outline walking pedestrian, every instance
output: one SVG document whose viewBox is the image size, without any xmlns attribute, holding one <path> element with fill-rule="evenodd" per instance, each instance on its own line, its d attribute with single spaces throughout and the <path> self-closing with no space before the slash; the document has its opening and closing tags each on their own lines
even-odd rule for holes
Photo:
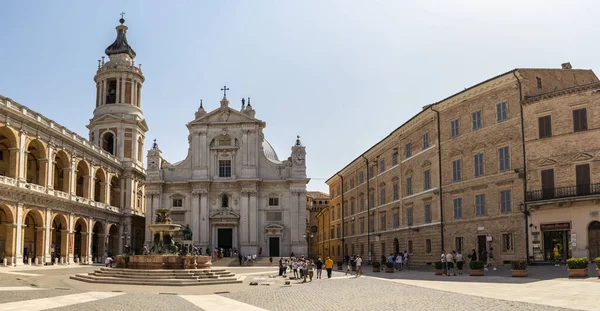
<svg viewBox="0 0 600 311">
<path fill-rule="evenodd" d="M 322 261 L 319 257 L 316 263 L 317 275 L 317 279 L 321 279 L 322 270 L 323 266 L 323 262 Z"/>
<path fill-rule="evenodd" d="M 442 263 L 443 275 L 446 275 L 448 271 L 448 268 L 446 258 L 446 252 L 444 249 L 441 254 L 441 255 L 440 259 Z"/>
<path fill-rule="evenodd" d="M 359 256 L 357 256 L 356 261 L 356 277 L 361 276 L 362 274 L 361 265 L 362 267 L 362 258 Z"/>
<path fill-rule="evenodd" d="M 410 270 L 410 267 L 409 262 L 410 256 L 408 252 L 406 250 L 404 253 L 404 259 L 403 266 L 408 270 Z"/>
<path fill-rule="evenodd" d="M 477 253 L 475 249 L 472 249 L 472 254 L 467 257 L 469 257 L 471 262 L 477 261 Z"/>
<path fill-rule="evenodd" d="M 463 264 L 464 264 L 463 260 L 463 256 L 460 250 L 457 253 L 456 258 L 458 273 L 459 275 L 463 275 Z"/>
<path fill-rule="evenodd" d="M 498 269 L 495 267 L 493 253 L 493 247 L 490 247 L 490 249 L 487 254 L 487 264 L 488 268 L 491 267 L 492 267 L 494 271 Z"/>
<path fill-rule="evenodd" d="M 325 266 L 327 273 L 327 277 L 330 278 L 331 278 L 332 274 L 333 262 L 330 257 L 327 257 L 326 261 L 325 262 Z"/>
<path fill-rule="evenodd" d="M 403 258 L 402 254 L 398 254 L 396 257 L 396 267 L 398 271 L 401 271 L 402 269 Z"/>
<path fill-rule="evenodd" d="M 283 263 L 283 275 L 285 276 L 287 275 L 288 261 L 286 258 Z"/>
<path fill-rule="evenodd" d="M 448 252 L 445 257 L 446 257 L 447 271 L 447 276 L 450 276 L 451 272 L 452 272 L 453 275 L 457 275 L 456 274 L 454 270 L 454 257 L 452 253 L 453 252 Z"/>
<path fill-rule="evenodd" d="M 282 276 L 284 272 L 283 263 L 283 258 L 280 258 L 279 261 L 279 276 Z M 241 262 L 241 259 L 240 260 Z"/>
<path fill-rule="evenodd" d="M 269 261 L 269 267 L 271 267 L 273 262 L 273 258 L 274 257 L 270 256 Z"/>
<path fill-rule="evenodd" d="M 349 263 L 348 261 L 346 265 L 347 267 L 345 275 L 348 275 L 349 272 L 351 276 L 352 274 L 351 265 L 350 261 Z"/>
<path fill-rule="evenodd" d="M 293 272 L 294 278 L 298 278 L 298 266 L 299 264 L 297 260 L 293 260 L 292 265 Z"/>
<path fill-rule="evenodd" d="M 238 256 L 238 258 L 240 266 L 242 266 L 242 257 L 241 252 Z"/>
</svg>

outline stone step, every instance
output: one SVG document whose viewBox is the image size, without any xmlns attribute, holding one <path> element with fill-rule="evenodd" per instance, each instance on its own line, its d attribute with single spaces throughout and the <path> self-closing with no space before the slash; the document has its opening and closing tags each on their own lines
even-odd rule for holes
<svg viewBox="0 0 600 311">
<path fill-rule="evenodd" d="M 173 273 L 167 272 L 159 274 L 157 273 L 140 273 L 133 271 L 124 272 L 118 271 L 107 271 L 104 270 L 100 271 L 91 272 L 90 274 L 97 275 L 110 276 L 126 278 L 129 277 L 148 278 L 167 279 L 171 278 L 175 279 L 192 278 L 216 278 L 228 276 L 234 276 L 235 274 L 228 272 L 221 272 L 216 274 L 210 273 Z"/>
<path fill-rule="evenodd" d="M 169 280 L 148 280 L 126 279 L 105 278 L 101 278 L 93 277 L 86 275 L 76 275 L 69 277 L 72 279 L 85 282 L 92 283 L 115 284 L 138 285 L 172 286 L 187 286 L 208 285 L 231 284 L 238 283 L 242 283 L 242 281 L 235 278 L 209 279 L 193 281 Z"/>
<path fill-rule="evenodd" d="M 153 269 L 155 270 L 149 269 L 131 269 L 113 268 L 109 268 L 103 267 L 99 270 L 106 271 L 113 271 L 130 272 L 135 271 L 135 273 L 147 273 L 151 274 L 170 273 L 218 273 L 227 272 L 227 269 Z"/>
</svg>

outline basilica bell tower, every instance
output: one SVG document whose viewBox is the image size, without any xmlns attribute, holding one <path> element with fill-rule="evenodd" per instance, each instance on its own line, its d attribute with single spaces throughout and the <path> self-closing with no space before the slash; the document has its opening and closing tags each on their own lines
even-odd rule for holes
<svg viewBox="0 0 600 311">
<path fill-rule="evenodd" d="M 128 27 L 124 25 L 125 20 L 121 17 L 120 24 L 116 28 L 117 36 L 114 42 L 106 48 L 105 53 L 110 59 L 105 63 L 105 57 L 98 61 L 98 69 L 94 79 L 96 86 L 96 106 L 93 117 L 88 125 L 90 139 L 94 144 L 123 161 L 130 161 L 135 165 L 144 166 L 144 138 L 148 128 L 143 116 L 141 105 L 142 86 L 145 79 L 141 69 L 141 65 L 135 66 L 134 60 L 136 53 L 128 43 L 126 36 Z"/>
<path fill-rule="evenodd" d="M 142 105 L 142 86 L 145 80 L 140 64 L 136 66 L 134 60 L 136 53 L 127 41 L 126 35 L 128 27 L 124 25 L 125 21 L 121 15 L 120 25 L 116 26 L 116 40 L 106 48 L 105 53 L 109 58 L 105 63 L 105 57 L 98 61 L 98 67 L 94 80 L 96 84 L 96 103 L 92 118 L 87 126 L 89 130 L 89 138 L 92 143 L 106 152 L 116 157 L 122 165 L 122 172 L 107 172 L 111 175 L 118 177 L 121 191 L 121 207 L 124 214 L 143 216 L 145 209 L 139 197 L 143 197 L 145 192 L 144 185 L 145 176 L 144 161 L 144 140 L 148 128 L 143 116 Z"/>
</svg>

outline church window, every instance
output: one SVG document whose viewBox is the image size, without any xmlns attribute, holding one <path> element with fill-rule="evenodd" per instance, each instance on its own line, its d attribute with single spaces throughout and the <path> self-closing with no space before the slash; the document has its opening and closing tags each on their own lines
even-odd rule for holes
<svg viewBox="0 0 600 311">
<path fill-rule="evenodd" d="M 271 212 L 266 212 L 266 220 L 272 222 L 278 222 L 282 221 L 282 213 L 280 212 L 273 212 L 269 211 Z"/>
<path fill-rule="evenodd" d="M 219 177 L 231 177 L 231 160 L 219 160 Z"/>
<path fill-rule="evenodd" d="M 227 137 L 221 137 L 218 142 L 219 146 L 230 146 L 232 145 L 232 141 L 231 138 Z"/>
<path fill-rule="evenodd" d="M 173 199 L 172 200 L 172 206 L 175 207 L 183 207 L 183 199 L 181 198 L 175 198 Z"/>
<path fill-rule="evenodd" d="M 228 196 L 225 194 L 223 194 L 222 197 L 221 207 L 229 207 L 229 203 L 228 205 L 229 200 Z"/>
<path fill-rule="evenodd" d="M 112 133 L 108 132 L 104 134 L 102 140 L 102 149 L 114 155 L 114 136 Z"/>
<path fill-rule="evenodd" d="M 273 198 L 269 198 L 269 206 L 279 206 L 279 198 L 275 197 Z"/>
<path fill-rule="evenodd" d="M 106 98 L 106 103 L 109 104 L 114 104 L 116 103 L 117 91 L 117 80 L 115 79 L 110 79 L 109 81 L 108 79 L 108 84 Z"/>
<path fill-rule="evenodd" d="M 141 137 L 138 139 L 137 148 L 137 160 L 141 162 L 143 158 L 143 140 Z"/>
</svg>

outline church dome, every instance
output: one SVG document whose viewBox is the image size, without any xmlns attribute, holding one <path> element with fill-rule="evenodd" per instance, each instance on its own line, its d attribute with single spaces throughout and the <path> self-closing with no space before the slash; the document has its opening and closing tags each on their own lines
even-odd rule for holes
<svg viewBox="0 0 600 311">
<path fill-rule="evenodd" d="M 117 33 L 117 37 L 111 45 L 106 48 L 105 53 L 109 56 L 117 54 L 127 54 L 131 59 L 135 58 L 136 54 L 132 47 L 128 43 L 126 37 L 126 32 L 128 28 L 127 26 L 123 25 L 125 21 L 122 17 L 119 21 L 122 24 L 116 27 Z"/>
<path fill-rule="evenodd" d="M 265 155 L 267 159 L 277 161 L 279 161 L 278 157 L 274 149 L 270 143 L 265 139 L 264 139 L 262 144 L 263 148 L 264 155 Z"/>
</svg>

